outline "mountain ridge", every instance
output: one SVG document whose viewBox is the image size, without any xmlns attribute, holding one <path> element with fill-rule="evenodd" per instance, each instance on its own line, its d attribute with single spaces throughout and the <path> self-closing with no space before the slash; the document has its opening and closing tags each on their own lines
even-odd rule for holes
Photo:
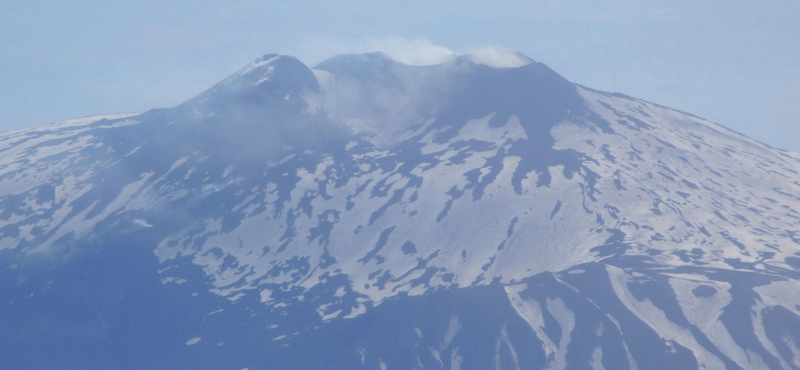
<svg viewBox="0 0 800 370">
<path fill-rule="evenodd" d="M 175 326 L 175 335 L 152 328 L 177 355 L 144 356 L 133 368 L 162 368 L 215 359 L 225 369 L 251 357 L 253 369 L 279 363 L 279 368 L 537 368 L 657 368 L 665 363 L 678 368 L 796 368 L 800 299 L 784 293 L 797 285 L 800 206 L 799 157 L 759 143 L 700 118 L 651 103 L 574 85 L 540 62 L 511 68 L 490 67 L 462 57 L 434 66 L 408 66 L 379 55 L 344 55 L 310 69 L 292 57 L 267 54 L 184 104 L 131 116 L 85 121 L 0 134 L 0 264 L 10 301 L 0 314 L 23 324 L 5 328 L 36 343 L 40 339 L 23 334 L 26 308 L 52 316 L 57 328 L 72 327 L 86 317 L 49 311 L 36 297 L 58 303 L 79 266 L 99 277 L 82 285 L 91 291 L 75 307 L 92 307 L 92 312 L 125 312 L 99 322 L 117 342 L 98 340 L 118 353 L 136 357 L 136 350 L 119 336 L 134 333 L 118 319 L 146 320 L 149 309 L 168 319 L 187 311 L 193 325 Z M 115 291 L 114 283 L 143 300 L 148 293 L 134 288 L 141 278 L 159 295 L 160 309 L 120 298 L 130 309 L 111 303 L 99 309 L 92 300 Z M 142 271 L 125 273 L 118 280 L 106 266 L 90 267 L 84 260 L 117 267 L 117 253 L 127 255 Z M 481 292 L 508 301 L 476 315 L 464 309 L 481 301 Z M 374 338 L 397 316 L 395 347 L 380 347 Z M 333 327 L 355 333 L 339 345 Z M 427 299 L 447 302 L 427 316 Z M 304 357 L 307 347 L 322 348 L 321 357 Z M 113 365 L 88 348 L 86 358 Z M 703 305 L 714 307 L 708 317 L 694 311 Z M 334 350 L 343 352 L 334 362 L 323 362 Z M 15 355 L 23 365 L 32 349 Z M 242 348 L 214 347 L 215 340 Z M 247 332 L 238 339 L 226 330 Z"/>
</svg>

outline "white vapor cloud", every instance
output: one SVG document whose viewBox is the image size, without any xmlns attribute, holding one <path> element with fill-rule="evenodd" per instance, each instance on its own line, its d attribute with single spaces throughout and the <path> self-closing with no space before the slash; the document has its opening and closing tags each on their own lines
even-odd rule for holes
<svg viewBox="0 0 800 370">
<path fill-rule="evenodd" d="M 395 60 L 405 64 L 414 65 L 430 65 L 442 63 L 453 58 L 456 54 L 447 48 L 442 46 L 435 45 L 429 40 L 424 38 L 409 40 L 399 37 L 393 37 L 386 39 L 368 39 L 366 44 L 369 49 L 386 53 Z"/>
<path fill-rule="evenodd" d="M 512 68 L 524 66 L 533 62 L 531 59 L 521 54 L 502 47 L 490 46 L 492 47 L 484 47 L 469 49 L 467 53 L 473 63 L 486 65 L 499 68 Z"/>
<path fill-rule="evenodd" d="M 442 63 L 455 57 L 456 53 L 443 46 L 436 45 L 427 38 L 408 39 L 401 37 L 378 38 L 372 37 L 362 40 L 348 40 L 329 37 L 320 37 L 301 42 L 295 49 L 285 51 L 284 54 L 294 55 L 309 65 L 313 65 L 335 55 L 341 54 L 352 53 L 383 52 L 397 61 L 411 65 L 430 65 Z"/>
<path fill-rule="evenodd" d="M 312 66 L 334 55 L 352 53 L 382 52 L 399 62 L 410 65 L 431 65 L 443 63 L 460 55 L 468 55 L 473 62 L 499 68 L 510 68 L 522 66 L 530 63 L 533 61 L 523 55 L 503 47 L 495 46 L 485 46 L 470 48 L 463 52 L 456 52 L 444 46 L 434 44 L 431 40 L 425 38 L 407 39 L 399 36 L 384 38 L 370 37 L 359 41 L 331 38 L 326 36 L 312 39 L 302 42 L 294 49 L 285 51 L 284 54 L 294 55 L 309 65 Z"/>
</svg>

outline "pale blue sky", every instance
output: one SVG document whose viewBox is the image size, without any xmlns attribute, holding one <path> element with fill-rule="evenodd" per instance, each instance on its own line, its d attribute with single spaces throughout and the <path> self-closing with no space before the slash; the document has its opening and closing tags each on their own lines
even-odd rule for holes
<svg viewBox="0 0 800 370">
<path fill-rule="evenodd" d="M 138 111 L 175 105 L 193 96 L 260 55 L 273 52 L 295 55 L 310 66 L 335 53 L 380 50 L 408 58 L 439 50 L 436 45 L 457 52 L 488 46 L 500 46 L 516 50 L 546 64 L 572 81 L 598 89 L 621 92 L 703 116 L 779 148 L 800 149 L 800 1 L 679 0 L 663 1 L 463 1 L 268 1 L 234 0 L 224 2 L 204 0 L 184 1 L 144 0 L 124 2 L 108 1 L 0 0 L 0 130 L 31 126 L 94 114 Z"/>
</svg>

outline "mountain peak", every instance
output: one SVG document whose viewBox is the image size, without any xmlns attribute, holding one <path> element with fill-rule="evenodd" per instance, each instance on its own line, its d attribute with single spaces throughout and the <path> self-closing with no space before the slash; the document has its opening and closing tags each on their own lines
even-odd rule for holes
<svg viewBox="0 0 800 370">
<path fill-rule="evenodd" d="M 393 69 L 406 66 L 405 64 L 396 61 L 386 54 L 382 52 L 370 52 L 372 53 L 354 54 L 343 54 L 334 56 L 323 61 L 314 66 L 314 69 L 328 72 L 334 75 L 346 75 L 360 79 L 371 79 L 383 75 L 391 74 Z"/>
<path fill-rule="evenodd" d="M 350 53 L 335 55 L 321 62 L 313 68 L 317 69 L 317 66 L 322 66 L 331 63 L 347 63 L 370 62 L 391 62 L 398 63 L 389 55 L 383 52 L 377 51 L 376 52 L 358 53 Z"/>
<path fill-rule="evenodd" d="M 320 87 L 312 71 L 304 64 L 293 56 L 274 54 L 264 54 L 233 74 L 184 104 L 198 109 L 202 112 L 219 109 L 218 105 L 239 104 L 246 102 L 262 102 L 266 100 L 287 101 L 293 96 L 301 95 L 310 91 L 318 91 Z"/>
<path fill-rule="evenodd" d="M 217 85 L 235 86 L 237 87 L 266 85 L 276 85 L 285 88 L 290 88 L 301 89 L 305 88 L 314 90 L 318 89 L 316 79 L 310 69 L 304 64 L 296 58 L 292 56 L 275 54 L 265 54 L 250 63 Z"/>
</svg>

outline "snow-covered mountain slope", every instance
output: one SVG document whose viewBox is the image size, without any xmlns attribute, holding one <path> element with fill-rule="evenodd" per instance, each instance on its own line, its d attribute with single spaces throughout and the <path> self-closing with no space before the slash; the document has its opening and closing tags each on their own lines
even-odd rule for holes
<svg viewBox="0 0 800 370">
<path fill-rule="evenodd" d="M 100 116 L 0 134 L 0 300 L 0 338 L 14 364 L 37 364 L 43 368 L 80 353 L 74 368 L 199 368 L 550 369 L 800 369 L 800 155 L 775 149 L 695 116 L 627 96 L 597 91 L 569 82 L 545 66 L 517 53 L 506 57 L 515 63 L 485 63 L 484 57 L 464 56 L 436 66 L 407 66 L 377 53 L 336 56 L 310 69 L 290 56 L 266 55 L 181 106 L 134 115 Z M 54 351 L 47 360 L 37 354 L 49 347 Z"/>
</svg>

